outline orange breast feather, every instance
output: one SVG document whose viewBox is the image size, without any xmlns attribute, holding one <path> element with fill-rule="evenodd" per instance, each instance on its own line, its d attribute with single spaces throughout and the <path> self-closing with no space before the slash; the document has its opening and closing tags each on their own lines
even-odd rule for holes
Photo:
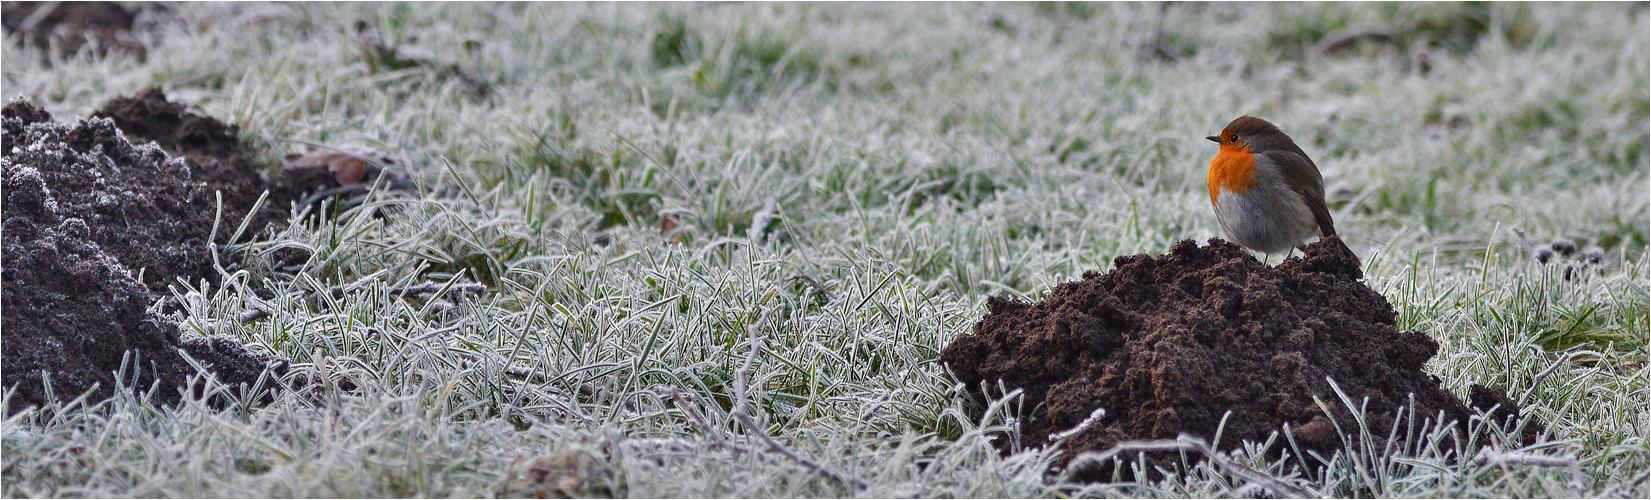
<svg viewBox="0 0 1651 500">
<path fill-rule="evenodd" d="M 1222 189 L 1236 193 L 1245 193 L 1257 184 L 1254 155 L 1244 149 L 1223 146 L 1220 151 L 1210 162 L 1207 181 L 1212 205 L 1216 202 Z"/>
</svg>

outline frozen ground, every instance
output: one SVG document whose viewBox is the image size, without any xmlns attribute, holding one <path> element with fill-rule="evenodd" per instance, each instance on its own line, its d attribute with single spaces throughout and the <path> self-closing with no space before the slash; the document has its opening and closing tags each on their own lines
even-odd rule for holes
<svg viewBox="0 0 1651 500">
<path fill-rule="evenodd" d="M 237 126 L 264 166 L 312 144 L 367 144 L 399 156 L 435 195 L 422 199 L 385 195 L 331 222 L 305 218 L 275 240 L 227 249 L 246 256 L 238 280 L 276 295 L 272 318 L 242 324 L 243 297 L 217 287 L 180 319 L 187 333 L 212 328 L 357 388 L 284 395 L 265 408 L 155 407 L 138 398 L 18 413 L 3 422 L 4 496 L 521 496 L 530 467 L 589 496 L 1249 496 L 1269 484 L 1202 465 L 1185 478 L 1082 486 L 1046 473 L 1053 451 L 998 454 L 985 437 L 1006 426 L 1013 405 L 979 406 L 957 395 L 934 361 L 940 348 L 979 319 L 989 294 L 1034 298 L 1121 255 L 1165 252 L 1174 241 L 1219 235 L 1202 182 L 1213 146 L 1202 139 L 1241 113 L 1263 116 L 1288 130 L 1322 168 L 1338 229 L 1364 259 L 1369 283 L 1397 306 L 1401 326 L 1426 331 L 1443 345 L 1428 367 L 1459 395 L 1473 382 L 1524 392 L 1550 366 L 1527 406 L 1551 431 L 1545 443 L 1516 453 L 1577 463 L 1576 469 L 1497 461 L 1448 463 L 1432 453 L 1351 452 L 1302 484 L 1312 495 L 1365 496 L 1647 496 L 1648 272 L 1648 36 L 1645 4 L 1201 4 L 784 5 L 177 4 L 141 29 L 147 52 L 61 57 L 4 43 L 3 96 L 25 96 L 65 120 L 150 84 Z M 427 282 L 488 284 L 482 297 L 403 302 L 382 290 Z M 1516 230 L 1537 247 L 1561 238 L 1598 251 L 1602 262 L 1581 269 L 1583 254 L 1537 263 Z M 294 245 L 316 252 L 300 271 L 277 269 L 274 252 Z M 739 409 L 775 440 L 778 452 L 732 414 Z M 1254 461 L 1267 476 L 1301 474 Z M 347 284 L 342 298 L 317 292 Z"/>
</svg>

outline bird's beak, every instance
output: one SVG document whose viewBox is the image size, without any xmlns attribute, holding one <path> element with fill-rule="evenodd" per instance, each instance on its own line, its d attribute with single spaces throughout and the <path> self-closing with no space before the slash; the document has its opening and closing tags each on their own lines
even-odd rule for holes
<svg viewBox="0 0 1651 500">
<path fill-rule="evenodd" d="M 1218 136 L 1207 136 L 1206 139 L 1207 139 L 1218 144 L 1222 142 L 1220 137 Z"/>
</svg>

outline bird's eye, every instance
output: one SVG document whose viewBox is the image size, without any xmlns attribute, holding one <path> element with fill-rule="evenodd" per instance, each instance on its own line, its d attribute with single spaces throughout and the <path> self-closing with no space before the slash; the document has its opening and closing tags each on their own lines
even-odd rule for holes
<svg viewBox="0 0 1651 500">
<path fill-rule="evenodd" d="M 1233 134 L 1232 136 L 1231 134 L 1231 141 L 1235 142 L 1239 140 L 1239 136 L 1237 134 Z"/>
</svg>

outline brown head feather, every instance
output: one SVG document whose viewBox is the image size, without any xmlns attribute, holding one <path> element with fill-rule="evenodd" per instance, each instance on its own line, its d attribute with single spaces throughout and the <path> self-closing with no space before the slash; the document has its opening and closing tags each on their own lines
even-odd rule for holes
<svg viewBox="0 0 1651 500">
<path fill-rule="evenodd" d="M 1238 118 L 1229 123 L 1220 135 L 1224 138 L 1229 138 L 1236 133 L 1241 142 L 1250 150 L 1255 153 L 1264 153 L 1268 151 L 1279 150 L 1292 152 L 1306 156 L 1304 152 L 1280 129 L 1275 125 L 1263 119 L 1246 115 Z"/>
<path fill-rule="evenodd" d="M 1235 135 L 1241 148 L 1253 154 L 1265 155 L 1275 163 L 1281 166 L 1281 170 L 1312 212 L 1323 236 L 1328 236 L 1336 234 L 1325 200 L 1321 174 L 1309 156 L 1287 135 L 1275 125 L 1263 119 L 1246 115 L 1235 119 L 1226 126 L 1219 137 L 1224 141 L 1232 141 Z M 1212 200 L 1215 195 L 1212 186 Z"/>
</svg>

